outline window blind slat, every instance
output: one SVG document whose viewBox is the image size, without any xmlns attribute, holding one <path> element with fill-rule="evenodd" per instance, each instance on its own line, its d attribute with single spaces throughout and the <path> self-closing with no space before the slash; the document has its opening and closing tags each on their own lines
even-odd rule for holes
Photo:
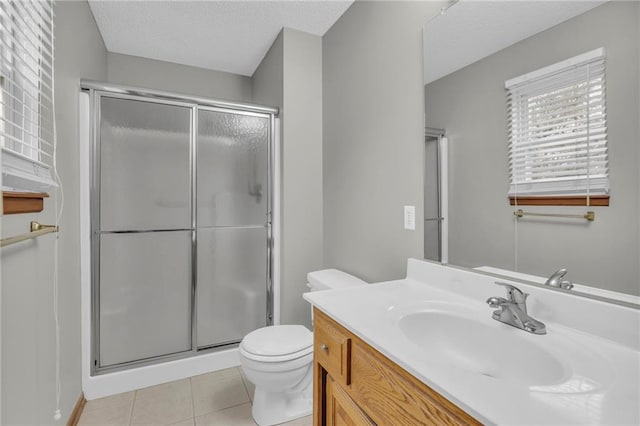
<svg viewBox="0 0 640 426">
<path fill-rule="evenodd" d="M 49 81 L 51 81 L 51 76 L 43 72 L 42 74 L 36 69 L 21 66 L 17 66 L 12 68 L 14 74 L 16 74 L 12 80 L 9 79 L 8 82 L 12 84 L 16 84 L 17 77 L 21 77 L 30 84 L 36 88 L 40 85 L 33 84 L 33 79 L 37 78 L 41 75 Z M 51 97 L 49 94 L 51 91 L 51 84 L 43 84 L 48 92 L 44 92 L 42 95 L 47 99 L 47 101 L 51 102 Z M 27 68 L 31 73 L 31 75 L 22 71 L 22 68 Z M 41 83 L 43 81 L 38 81 Z"/>
<path fill-rule="evenodd" d="M 589 74 L 590 80 L 587 81 L 587 73 L 579 79 L 585 80 L 578 85 L 567 87 L 563 87 L 563 85 L 571 84 L 572 81 L 575 81 L 577 76 L 573 75 L 566 78 L 560 81 L 554 81 L 546 85 L 535 88 L 535 90 L 513 90 L 508 96 L 509 99 L 518 98 L 521 96 L 527 96 L 527 101 L 534 102 L 538 102 L 542 104 L 558 97 L 569 96 L 572 94 L 578 95 L 582 93 L 586 90 L 596 90 L 603 85 L 604 78 L 604 74 L 597 74 L 599 75 Z"/>
<path fill-rule="evenodd" d="M 543 117 L 546 115 L 555 115 L 569 112 L 575 110 L 584 110 L 598 107 L 601 104 L 604 94 L 599 94 L 589 97 L 585 96 L 578 98 L 565 99 L 548 106 L 523 105 L 519 106 L 522 114 L 530 116 L 538 116 Z"/>
<path fill-rule="evenodd" d="M 596 144 L 606 140 L 606 127 L 598 127 L 589 132 L 568 132 L 558 135 L 546 135 L 543 137 L 531 137 L 521 134 L 514 134 L 514 136 L 519 138 L 523 141 L 512 149 L 516 151 L 538 149 L 552 149 L 574 144 L 578 144 L 582 142 L 587 142 Z"/>
<path fill-rule="evenodd" d="M 593 177 L 593 176 L 588 180 L 591 184 L 587 184 L 587 179 L 563 178 L 551 179 L 535 187 L 528 183 L 515 183 L 510 185 L 509 196 L 536 195 L 585 195 L 588 190 L 591 195 L 603 195 L 608 193 L 608 178 L 604 176 Z"/>
<path fill-rule="evenodd" d="M 519 114 L 548 114 L 559 111 L 563 111 L 567 108 L 577 108 L 596 107 L 600 105 L 605 95 L 604 90 L 595 90 L 593 89 L 589 92 L 574 96 L 562 98 L 556 98 L 543 103 L 535 102 L 521 103 L 516 107 L 512 101 L 507 101 L 507 106 L 510 108 L 517 108 Z"/>
<path fill-rule="evenodd" d="M 606 174 L 602 173 L 597 174 L 589 175 L 589 179 L 583 180 L 579 180 L 580 176 L 572 175 L 550 175 L 538 178 L 537 182 L 531 182 L 527 176 L 523 178 L 515 180 L 514 181 L 513 185 L 517 185 L 521 188 L 530 188 L 530 191 L 545 192 L 554 187 L 549 183 L 561 182 L 565 182 L 564 186 L 564 190 L 585 190 L 588 186 L 592 191 L 603 190 L 608 189 L 608 182 L 603 178 L 606 178 Z M 528 194 L 528 192 L 519 192 L 521 196 L 523 193 Z M 587 181 L 591 183 L 587 185 Z M 569 181 L 571 185 L 567 184 Z"/>
<path fill-rule="evenodd" d="M 36 93 L 35 95 L 33 92 L 37 92 L 37 87 L 32 87 L 31 91 L 26 90 L 19 84 L 14 81 L 10 80 L 5 80 L 3 86 L 11 85 L 13 89 L 9 90 L 3 90 L 5 98 L 10 98 L 14 101 L 18 103 L 32 102 L 34 105 L 38 105 L 39 100 Z M 40 109 L 44 109 L 46 114 L 51 114 L 51 108 L 47 106 L 51 106 L 51 102 L 49 98 L 42 97 L 40 100 Z M 28 96 L 29 99 L 27 100 L 23 98 L 21 99 L 17 97 L 12 93 L 17 91 L 24 92 L 24 96 Z M 26 83 L 24 86 L 28 87 L 31 84 Z M 21 73 L 17 72 L 17 74 L 24 78 Z"/>
<path fill-rule="evenodd" d="M 538 134 L 542 132 L 556 132 L 559 126 L 564 126 L 564 128 L 569 130 L 573 128 L 578 129 L 586 128 L 587 124 L 597 127 L 604 126 L 606 119 L 606 115 L 604 111 L 600 109 L 593 108 L 588 112 L 589 117 L 586 117 L 587 113 L 586 108 L 583 115 L 577 110 L 572 117 L 570 114 L 563 114 L 562 116 L 539 121 L 536 125 L 528 127 L 521 127 L 514 123 L 508 123 L 507 127 L 510 133 L 517 134 L 521 136 L 532 135 Z"/>
<path fill-rule="evenodd" d="M 540 152 L 550 153 L 559 152 L 566 149 L 578 149 L 589 146 L 593 148 L 597 148 L 605 145 L 606 141 L 604 132 L 603 134 L 593 136 L 592 134 L 588 141 L 586 136 L 578 138 L 573 138 L 546 144 L 525 144 L 512 148 L 510 155 L 512 156 L 521 154 Z"/>
<path fill-rule="evenodd" d="M 40 62 L 37 55 L 34 51 L 35 47 L 33 46 L 30 48 L 11 35 L 6 36 L 7 45 L 13 44 L 13 50 L 6 49 L 6 51 L 3 56 L 8 55 L 17 56 L 23 59 L 24 66 L 28 64 L 24 60 L 25 55 L 29 57 L 30 62 L 34 62 L 34 65 L 29 65 L 29 69 L 38 73 L 40 72 L 50 80 L 52 74 L 50 56 Z M 10 57 L 3 57 L 3 59 L 9 62 L 13 62 Z M 9 40 L 12 43 L 8 43 Z"/>
<path fill-rule="evenodd" d="M 604 59 L 583 64 L 578 67 L 572 67 L 556 73 L 509 88 L 508 90 L 513 93 L 517 92 L 533 96 L 553 90 L 555 88 L 560 88 L 575 81 L 583 80 L 582 83 L 587 81 L 587 75 L 591 76 L 592 79 L 596 79 L 605 75 L 605 64 Z"/>
<path fill-rule="evenodd" d="M 563 154 L 555 154 L 551 155 L 543 153 L 536 154 L 517 156 L 512 157 L 511 161 L 514 167 L 519 165 L 536 164 L 544 163 L 545 164 L 552 165 L 556 163 L 565 163 L 569 161 L 578 161 L 583 158 L 587 158 L 587 153 L 591 161 L 595 164 L 601 157 L 605 162 L 607 157 L 607 152 L 605 147 L 594 149 L 585 149 L 577 151 L 570 151 Z"/>
<path fill-rule="evenodd" d="M 31 150 L 37 149 L 37 147 L 35 147 L 29 143 L 19 138 L 15 137 L 11 135 L 5 135 L 3 136 L 9 139 L 16 145 L 18 145 L 22 147 L 20 150 L 16 149 L 12 149 L 12 150 L 18 152 L 19 154 L 23 147 L 24 148 Z M 46 151 L 42 151 L 41 153 L 42 155 L 50 158 L 53 157 L 51 153 Z"/>
<path fill-rule="evenodd" d="M 33 48 L 39 49 L 41 45 L 50 35 L 43 32 L 39 27 L 38 22 L 21 13 L 21 8 L 12 7 L 12 8 L 7 7 L 4 5 L 11 5 L 18 2 L 0 2 L 0 8 L 3 8 L 4 16 L 4 25 L 8 30 L 5 35 L 11 35 L 15 32 L 10 29 L 20 28 L 16 33 L 21 38 L 25 38 Z"/>
<path fill-rule="evenodd" d="M 34 9 L 38 14 L 42 20 L 43 23 L 47 23 L 49 26 L 53 21 L 53 17 L 55 16 L 54 12 L 52 8 L 47 6 L 47 2 L 40 0 L 29 0 L 31 3 Z M 49 28 L 51 30 L 50 25 Z"/>
<path fill-rule="evenodd" d="M 31 127 L 38 129 L 38 131 L 42 132 L 43 136 L 52 136 L 52 133 L 50 129 L 46 127 L 41 125 L 41 123 L 36 120 L 37 115 L 31 112 L 30 117 L 26 116 L 23 117 L 24 126 L 28 128 Z M 14 129 L 13 132 L 9 129 L 8 133 L 14 133 L 19 131 L 23 128 L 17 125 L 11 121 L 7 119 L 0 117 L 0 121 L 4 124 L 5 128 L 10 127 Z M 18 113 L 10 109 L 5 109 L 5 114 L 15 114 Z M 47 145 L 51 145 L 50 143 L 46 142 Z M 52 139 L 47 137 L 46 139 Z"/>
<path fill-rule="evenodd" d="M 32 126 L 39 127 L 42 135 L 44 139 L 48 141 L 52 139 L 52 128 L 50 120 L 44 120 L 38 121 L 37 113 L 30 112 L 28 116 L 23 117 L 23 119 L 28 126 Z M 17 125 L 10 120 L 5 118 L 0 118 L 0 123 L 6 127 L 8 126 L 15 126 Z M 5 108 L 4 111 L 7 113 L 2 115 L 16 114 L 16 112 L 10 109 Z M 0 105 L 0 109 L 4 106 Z M 18 129 L 16 126 L 16 131 Z M 9 130 L 6 132 L 10 132 Z"/>
<path fill-rule="evenodd" d="M 576 190 L 588 187 L 586 182 L 590 182 L 589 186 L 593 191 L 602 190 L 606 186 L 608 190 L 607 173 L 602 173 L 597 175 L 590 175 L 588 179 L 582 176 L 578 177 L 572 176 L 566 177 L 550 177 L 541 182 L 534 184 L 528 181 L 514 181 L 511 186 L 528 187 L 543 192 L 552 188 L 557 188 L 561 187 L 565 190 Z"/>
<path fill-rule="evenodd" d="M 548 104 L 523 103 L 521 102 L 517 105 L 513 102 L 508 102 L 507 106 L 521 116 L 527 115 L 544 114 L 548 114 L 560 111 L 561 112 L 569 108 L 573 108 L 573 109 L 590 107 L 591 108 L 598 106 L 606 95 L 604 91 L 597 90 L 599 92 L 591 91 L 587 96 L 586 94 L 580 97 L 574 97 L 562 99 L 556 99 L 553 103 L 549 102 Z M 514 113 L 510 118 L 517 117 Z"/>
<path fill-rule="evenodd" d="M 30 3 L 24 0 L 22 1 L 6 1 L 0 2 L 0 8 L 10 17 L 19 17 L 24 25 L 28 25 L 21 31 L 24 33 L 43 34 L 47 40 L 47 44 L 52 37 L 50 21 L 52 15 L 46 16 L 39 14 L 37 18 L 28 10 Z M 29 25 L 23 16 L 27 16 L 34 24 Z"/>
<path fill-rule="evenodd" d="M 566 163 L 550 164 L 542 166 L 538 164 L 534 163 L 515 164 L 509 169 L 514 176 L 528 175 L 534 177 L 537 175 L 546 175 L 551 173 L 556 174 L 571 174 L 576 175 L 585 174 L 597 174 L 602 167 L 606 167 L 607 163 L 604 159 L 589 161 L 585 159 L 575 160 L 570 165 Z"/>
<path fill-rule="evenodd" d="M 43 95 L 51 102 L 51 97 L 47 94 L 51 92 L 51 87 L 50 83 L 45 83 L 44 81 L 45 77 L 49 82 L 51 79 L 50 69 L 49 71 L 42 66 L 32 65 L 22 59 L 19 63 L 19 65 L 14 68 L 20 75 L 28 81 L 32 82 L 37 78 L 39 83 L 45 85 L 48 92 L 44 92 Z M 14 56 L 18 56 L 20 58 L 21 53 L 25 52 L 21 45 L 18 50 L 13 52 Z M 21 70 L 26 68 L 26 72 Z M 47 63 L 46 67 L 50 67 Z M 11 36 L 10 39 L 14 40 Z"/>
<path fill-rule="evenodd" d="M 592 169 L 595 175 L 598 171 L 598 170 L 606 165 L 606 161 L 602 159 L 593 163 L 582 158 L 580 161 L 574 161 L 572 165 L 564 163 L 549 164 L 543 166 L 539 166 L 535 164 L 526 164 L 521 167 L 517 165 L 513 165 L 515 166 L 514 176 L 527 175 L 533 176 L 537 174 L 546 174 L 553 173 L 562 174 L 571 173 L 578 176 L 581 173 L 587 174 L 588 171 L 590 175 Z M 597 167 L 598 163 L 601 167 Z"/>
<path fill-rule="evenodd" d="M 606 133 L 606 127 L 598 127 L 593 129 L 576 131 L 569 133 L 552 134 L 544 137 L 530 140 L 523 138 L 524 140 L 519 144 L 514 144 L 517 146 L 529 146 L 534 145 L 540 147 L 546 147 L 551 148 L 558 145 L 573 142 L 577 142 L 588 137 L 595 139 L 599 135 Z M 514 139 L 519 135 L 513 135 Z M 555 144 L 554 142 L 560 142 Z"/>
<path fill-rule="evenodd" d="M 574 166 L 568 169 L 565 164 L 560 164 L 554 167 L 547 167 L 537 168 L 534 166 L 528 168 L 522 167 L 514 174 L 514 178 L 521 180 L 526 176 L 528 180 L 535 179 L 541 179 L 545 177 L 568 176 L 595 175 L 601 174 L 602 170 L 606 169 L 606 163 L 602 162 L 600 167 L 595 167 L 591 164 L 585 161 L 580 162 L 576 162 Z"/>
<path fill-rule="evenodd" d="M 49 28 L 41 25 L 35 20 L 28 21 L 19 13 L 20 7 L 5 8 L 6 5 L 25 4 L 18 2 L 0 2 L 0 7 L 5 12 L 4 17 L 4 27 L 8 30 L 3 32 L 3 36 L 20 45 L 25 53 L 29 54 L 37 62 L 43 61 L 49 70 L 51 70 L 51 55 L 52 57 L 51 34 Z M 29 46 L 15 38 L 11 29 L 15 26 L 19 27 L 21 36 L 28 41 Z M 16 25 L 11 20 L 11 16 L 19 18 L 21 22 Z M 41 55 L 36 56 L 30 53 L 33 50 L 39 51 Z"/>
</svg>

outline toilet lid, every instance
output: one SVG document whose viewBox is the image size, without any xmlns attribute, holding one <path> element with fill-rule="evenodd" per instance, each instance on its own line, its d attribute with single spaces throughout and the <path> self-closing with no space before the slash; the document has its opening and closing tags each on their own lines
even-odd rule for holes
<svg viewBox="0 0 640 426">
<path fill-rule="evenodd" d="M 306 327 L 299 325 L 281 325 L 264 327 L 253 331 L 244 337 L 241 343 L 241 347 L 245 352 L 262 357 L 279 357 L 286 355 L 302 352 L 307 352 L 312 350 L 313 342 L 313 334 Z"/>
</svg>

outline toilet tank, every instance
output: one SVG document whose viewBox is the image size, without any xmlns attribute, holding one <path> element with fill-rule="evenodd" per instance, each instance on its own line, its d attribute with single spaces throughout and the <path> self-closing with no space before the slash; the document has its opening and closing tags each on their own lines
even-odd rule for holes
<svg viewBox="0 0 640 426">
<path fill-rule="evenodd" d="M 312 291 L 335 289 L 358 286 L 367 284 L 367 282 L 345 272 L 335 269 L 325 269 L 323 270 L 315 271 L 308 273 L 307 278 L 308 283 L 307 285 L 310 289 Z"/>
<path fill-rule="evenodd" d="M 345 272 L 335 269 L 326 269 L 310 272 L 307 275 L 307 286 L 312 292 L 317 291 L 335 289 L 366 285 L 367 282 Z M 314 321 L 312 308 L 311 313 L 312 328 Z"/>
</svg>

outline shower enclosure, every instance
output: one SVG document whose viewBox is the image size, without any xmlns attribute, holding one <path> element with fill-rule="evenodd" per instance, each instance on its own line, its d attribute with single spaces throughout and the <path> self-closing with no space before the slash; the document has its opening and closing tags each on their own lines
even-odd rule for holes
<svg viewBox="0 0 640 426">
<path fill-rule="evenodd" d="M 447 165 L 448 143 L 444 130 L 430 128 L 426 128 L 425 133 L 424 180 L 424 258 L 444 263 L 448 263 L 448 231 L 447 216 L 448 200 Z"/>
<path fill-rule="evenodd" d="M 91 177 L 92 373 L 96 374 L 190 356 L 236 344 L 250 331 L 272 323 L 272 181 L 275 108 L 231 103 L 87 82 L 83 82 L 83 89 L 89 91 L 91 107 L 92 151 Z"/>
</svg>

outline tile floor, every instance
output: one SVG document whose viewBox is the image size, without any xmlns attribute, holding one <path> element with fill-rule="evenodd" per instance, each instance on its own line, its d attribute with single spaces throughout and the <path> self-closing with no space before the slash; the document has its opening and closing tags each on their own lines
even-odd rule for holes
<svg viewBox="0 0 640 426">
<path fill-rule="evenodd" d="M 103 426 L 135 426 L 139 425 L 158 426 L 170 425 L 175 426 L 256 426 L 251 416 L 251 405 L 254 387 L 243 375 L 241 369 L 237 367 L 206 374 L 87 402 L 79 421 L 78 426 L 98 425 Z M 312 420 L 310 416 L 284 424 L 288 426 L 311 426 Z"/>
</svg>

